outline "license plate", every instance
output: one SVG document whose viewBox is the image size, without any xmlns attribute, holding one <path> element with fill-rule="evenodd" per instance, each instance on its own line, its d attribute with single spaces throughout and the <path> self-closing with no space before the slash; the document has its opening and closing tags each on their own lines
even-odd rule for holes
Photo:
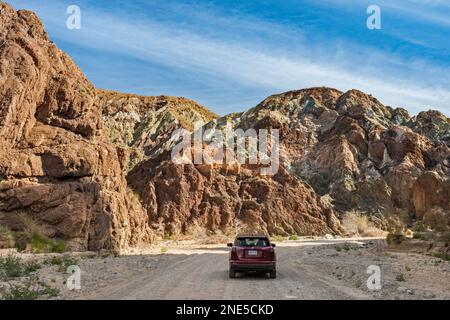
<svg viewBox="0 0 450 320">
<path fill-rule="evenodd" d="M 249 250 L 248 253 L 249 256 L 258 256 L 258 251 L 254 250 Z"/>
</svg>

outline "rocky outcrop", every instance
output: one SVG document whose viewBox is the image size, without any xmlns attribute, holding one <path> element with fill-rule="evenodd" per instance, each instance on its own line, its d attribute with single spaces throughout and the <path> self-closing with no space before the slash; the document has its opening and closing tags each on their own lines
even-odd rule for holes
<svg viewBox="0 0 450 320">
<path fill-rule="evenodd" d="M 429 111 L 419 113 L 416 117 L 413 117 L 406 125 L 416 132 L 425 136 L 430 139 L 434 141 L 441 141 L 445 142 L 450 147 L 450 119 L 445 116 L 445 115 L 438 111 L 431 110 Z"/>
<path fill-rule="evenodd" d="M 173 145 L 170 140 L 172 133 L 176 130 L 182 128 L 192 131 L 195 126 L 200 126 L 217 118 L 218 116 L 192 100 L 183 98 L 162 96 L 156 97 L 147 97 L 129 94 L 124 94 L 111 91 L 97 90 L 97 95 L 99 99 L 99 103 L 102 107 L 105 127 L 112 143 L 124 150 L 127 164 L 127 171 L 131 170 L 135 165 L 144 160 L 156 157 L 165 151 L 170 150 Z"/>
<path fill-rule="evenodd" d="M 175 165 L 170 158 L 166 156 L 144 162 L 131 171 L 127 178 L 131 186 L 140 194 L 152 225 L 161 235 L 198 234 L 213 234 L 219 232 L 226 234 L 234 234 L 244 232 L 265 232 L 276 235 L 298 234 L 311 235 L 340 234 L 342 229 L 333 209 L 310 188 L 286 171 L 282 170 L 272 177 L 262 177 L 258 167 L 234 165 Z"/>
<path fill-rule="evenodd" d="M 234 233 L 240 230 L 267 232 L 273 234 L 339 234 L 341 230 L 336 214 L 311 188 L 284 170 L 274 177 L 262 177 L 258 167 L 231 165 L 212 166 L 204 165 L 175 165 L 170 158 L 170 153 L 175 144 L 171 134 L 177 129 L 183 128 L 192 132 L 196 123 L 205 123 L 204 128 L 223 129 L 229 118 L 234 118 L 236 125 L 234 129 L 265 128 L 278 128 L 277 122 L 265 123 L 268 117 L 252 122 L 237 114 L 231 115 L 216 121 L 217 116 L 190 100 L 171 97 L 144 97 L 101 91 L 99 93 L 103 107 L 104 120 L 112 141 L 129 151 L 131 155 L 128 165 L 127 183 L 137 192 L 148 214 L 150 223 L 162 237 L 167 234 L 209 234 L 217 232 Z"/>
<path fill-rule="evenodd" d="M 253 165 L 228 164 L 212 165 L 199 164 L 175 165 L 170 158 L 170 153 L 164 153 L 157 157 L 143 162 L 128 174 L 127 179 L 131 187 L 140 194 L 152 225 L 162 233 L 176 234 L 201 232 L 212 233 L 216 232 L 231 233 L 255 230 L 272 234 L 296 234 L 311 235 L 340 234 L 342 230 L 335 211 L 331 205 L 320 197 L 313 189 L 288 170 L 288 163 L 284 162 L 279 171 L 274 176 L 261 174 L 261 164 Z M 308 136 L 299 132 L 289 130 L 288 126 L 291 119 L 285 111 L 292 107 L 282 104 L 279 109 L 262 106 L 242 114 L 233 114 L 206 124 L 201 130 L 224 130 L 227 125 L 234 129 L 241 129 L 245 131 L 249 129 L 281 129 L 283 141 L 281 158 L 300 155 L 302 144 L 307 142 Z"/>
<path fill-rule="evenodd" d="M 256 229 L 274 234 L 315 234 L 338 233 L 342 231 L 337 218 L 341 213 L 358 211 L 368 214 L 373 222 L 382 228 L 388 228 L 389 216 L 401 213 L 407 216 L 409 221 L 420 220 L 447 221 L 448 214 L 449 148 L 445 139 L 447 118 L 440 113 L 430 111 L 411 118 L 406 110 L 387 107 L 371 96 L 356 90 L 345 93 L 329 88 L 311 88 L 272 96 L 248 112 L 232 114 L 208 123 L 203 128 L 223 131 L 227 127 L 234 129 L 268 129 L 275 128 L 280 130 L 280 172 L 273 177 L 261 176 L 258 167 L 229 165 L 193 165 L 175 166 L 170 160 L 169 150 L 174 145 L 167 142 L 167 135 L 162 139 L 166 147 L 148 155 L 148 159 L 138 164 L 126 177 L 131 187 L 139 193 L 152 225 L 161 234 L 170 234 L 202 232 L 232 232 L 237 229 L 252 230 Z"/>
<path fill-rule="evenodd" d="M 412 189 L 412 201 L 417 218 L 421 219 L 425 224 L 439 231 L 443 230 L 450 229 L 450 180 L 448 176 L 443 176 L 434 171 L 430 171 L 421 175 L 415 182 Z"/>
<path fill-rule="evenodd" d="M 120 164 L 118 151 L 108 140 L 103 130 L 102 116 L 96 94 L 96 90 L 70 58 L 56 47 L 49 39 L 41 23 L 34 13 L 27 11 L 15 11 L 8 5 L 0 2 L 0 123 L 0 224 L 9 226 L 16 230 L 23 228 L 17 214 L 23 212 L 45 226 L 48 236 L 67 240 L 72 249 L 83 250 L 98 250 L 103 248 L 116 251 L 142 241 L 149 241 L 150 235 L 146 215 L 136 197 L 130 197 Z"/>
<path fill-rule="evenodd" d="M 374 98 L 355 89 L 343 94 L 333 89 L 321 88 L 314 88 L 274 96 L 269 98 L 256 108 L 246 113 L 246 118 L 263 118 L 265 110 L 279 111 L 284 119 L 289 119 L 284 126 L 284 136 L 282 140 L 286 164 L 292 174 L 308 182 L 318 194 L 330 196 L 336 209 L 340 212 L 351 211 L 360 211 L 370 213 L 378 220 L 391 213 L 400 210 L 407 213 L 411 219 L 422 219 L 426 212 L 434 208 L 447 211 L 449 206 L 450 149 L 446 141 L 448 118 L 438 112 L 427 112 L 411 119 L 403 109 L 394 109 L 386 107 Z M 293 135 L 301 137 L 296 147 L 291 147 Z"/>
</svg>

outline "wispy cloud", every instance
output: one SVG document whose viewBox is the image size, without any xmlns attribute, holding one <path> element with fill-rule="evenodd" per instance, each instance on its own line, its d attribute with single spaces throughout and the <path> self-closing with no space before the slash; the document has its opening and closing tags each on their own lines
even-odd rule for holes
<svg viewBox="0 0 450 320">
<path fill-rule="evenodd" d="M 449 17 L 450 11 L 450 6 L 448 2 L 446 3 L 443 1 L 410 1 L 412 2 L 404 1 L 380 1 L 381 5 L 384 7 L 395 10 L 398 14 L 406 15 L 410 18 L 426 20 L 425 21 L 432 24 L 438 24 L 446 27 L 450 27 L 450 21 Z"/>
<path fill-rule="evenodd" d="M 62 3 L 50 6 L 42 3 L 33 3 L 50 27 L 52 36 L 87 50 L 123 55 L 140 61 L 144 64 L 156 64 L 183 74 L 188 74 L 198 82 L 197 94 L 208 87 L 207 94 L 213 96 L 209 101 L 219 102 L 218 97 L 226 96 L 231 109 L 224 104 L 215 109 L 222 114 L 252 106 L 239 104 L 239 98 L 245 103 L 245 92 L 229 90 L 236 87 L 249 88 L 262 88 L 261 92 L 278 92 L 312 86 L 329 86 L 344 90 L 356 88 L 372 94 L 388 105 L 407 107 L 414 112 L 430 107 L 437 108 L 449 114 L 450 110 L 449 70 L 435 66 L 420 59 L 404 59 L 396 54 L 343 41 L 331 40 L 326 43 L 308 43 L 305 39 L 305 30 L 261 20 L 251 16 L 223 16 L 213 10 L 187 12 L 188 8 L 172 7 L 174 14 L 191 15 L 190 20 L 178 22 L 144 16 L 139 17 L 106 13 L 95 7 L 83 10 L 83 29 L 75 33 L 62 28 L 64 9 Z M 228 88 L 219 87 L 224 83 L 230 84 Z M 210 21 L 207 28 L 203 29 L 205 22 Z M 92 63 L 102 63 L 101 59 Z M 125 74 L 122 81 L 127 81 Z M 152 75 L 147 75 L 150 82 Z"/>
<path fill-rule="evenodd" d="M 375 1 L 371 0 L 317 0 L 325 4 L 338 5 L 342 7 L 366 7 L 371 4 L 376 4 L 385 9 L 391 10 L 390 13 L 393 13 L 399 16 L 405 16 L 410 19 L 412 18 L 417 21 L 424 20 L 431 24 L 437 24 L 450 27 L 450 21 L 449 17 L 450 9 L 450 2 L 446 0 L 379 0 Z"/>
</svg>

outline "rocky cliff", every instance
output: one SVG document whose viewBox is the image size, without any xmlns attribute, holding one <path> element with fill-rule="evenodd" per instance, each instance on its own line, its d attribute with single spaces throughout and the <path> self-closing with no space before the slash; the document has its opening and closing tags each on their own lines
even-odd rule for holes
<svg viewBox="0 0 450 320">
<path fill-rule="evenodd" d="M 407 218 L 406 224 L 418 219 L 431 220 L 430 216 L 438 215 L 443 223 L 450 227 L 449 213 L 450 195 L 449 183 L 450 169 L 449 118 L 436 111 L 423 112 L 411 118 L 405 110 L 385 106 L 373 97 L 356 90 L 343 93 L 333 89 L 323 88 L 314 88 L 281 94 L 269 98 L 242 116 L 246 125 L 251 125 L 266 114 L 279 123 L 283 133 L 282 143 L 286 160 L 286 166 L 291 174 L 307 182 L 320 195 L 329 195 L 338 212 L 353 211 L 360 211 L 370 215 L 381 227 L 391 214 L 403 214 Z"/>
<path fill-rule="evenodd" d="M 136 197 L 130 197 L 124 177 L 117 148 L 109 142 L 103 127 L 101 108 L 96 95 L 96 90 L 70 58 L 56 47 L 49 39 L 41 23 L 34 13 L 27 11 L 15 11 L 8 5 L 0 2 L 0 96 L 0 223 L 19 231 L 24 227 L 18 218 L 20 212 L 45 225 L 46 236 L 66 239 L 72 249 L 91 250 L 108 249 L 116 251 L 131 245 L 149 241 L 150 235 L 146 215 Z"/>
</svg>

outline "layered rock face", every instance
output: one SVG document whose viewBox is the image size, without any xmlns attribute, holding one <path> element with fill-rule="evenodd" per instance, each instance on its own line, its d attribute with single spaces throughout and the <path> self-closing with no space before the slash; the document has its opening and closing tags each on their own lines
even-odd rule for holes
<svg viewBox="0 0 450 320">
<path fill-rule="evenodd" d="M 110 144 L 103 130 L 102 115 L 95 89 L 69 57 L 58 49 L 49 39 L 41 23 L 34 13 L 27 11 L 15 11 L 7 5 L 0 2 L 0 224 L 9 226 L 16 230 L 23 228 L 17 214 L 24 213 L 46 226 L 47 236 L 66 239 L 72 249 L 87 250 L 109 249 L 116 251 L 142 241 L 149 241 L 150 235 L 146 215 L 136 198 L 127 196 L 127 185 L 122 173 L 122 165 L 116 147 Z"/>
<path fill-rule="evenodd" d="M 405 110 L 386 107 L 373 97 L 356 90 L 343 93 L 333 89 L 323 88 L 313 88 L 274 96 L 267 99 L 254 109 L 243 115 L 244 122 L 252 124 L 257 119 L 268 116 L 274 121 L 278 121 L 283 133 L 282 146 L 285 156 L 285 163 L 290 173 L 309 183 L 319 195 L 329 195 L 338 212 L 359 211 L 371 214 L 381 227 L 387 215 L 404 212 L 411 220 L 418 219 L 428 220 L 427 214 L 441 216 L 441 222 L 450 226 L 449 213 L 450 146 L 448 141 L 450 120 L 442 114 L 436 111 L 424 112 L 411 119 Z"/>
<path fill-rule="evenodd" d="M 162 96 L 156 97 L 147 97 L 102 90 L 98 90 L 99 104 L 102 107 L 105 127 L 112 143 L 124 150 L 124 154 L 128 159 L 127 171 L 131 170 L 137 164 L 147 159 L 154 158 L 173 147 L 170 137 L 175 130 L 183 128 L 192 131 L 196 125 L 201 125 L 218 118 L 218 116 L 192 100 L 183 98 Z"/>
<path fill-rule="evenodd" d="M 195 123 L 206 123 L 205 128 L 216 126 L 220 129 L 223 119 L 216 121 L 217 116 L 190 100 L 171 97 L 144 97 L 100 91 L 105 124 L 110 134 L 111 141 L 129 151 L 130 157 L 127 179 L 129 184 L 137 193 L 147 211 L 151 225 L 159 235 L 190 234 L 236 233 L 246 231 L 268 232 L 272 234 L 312 234 L 341 233 L 339 222 L 332 208 L 320 199 L 312 189 L 285 171 L 282 171 L 274 177 L 262 177 L 258 166 L 221 165 L 217 166 L 199 165 L 175 165 L 171 158 L 171 151 L 175 144 L 172 135 L 175 130 L 182 128 L 193 132 Z"/>
<path fill-rule="evenodd" d="M 423 112 L 412 119 L 404 109 L 395 109 L 382 105 L 377 99 L 356 90 L 344 93 L 328 88 L 312 88 L 269 97 L 256 107 L 244 113 L 230 115 L 207 124 L 204 128 L 222 131 L 229 125 L 234 129 L 268 129 L 275 128 L 280 130 L 280 172 L 272 177 L 261 176 L 257 168 L 246 165 L 192 165 L 178 167 L 171 163 L 168 153 L 138 165 L 127 177 L 130 184 L 141 195 L 152 224 L 169 233 L 188 232 L 192 229 L 220 230 L 225 232 L 239 228 L 260 230 L 274 234 L 312 234 L 339 233 L 341 229 L 335 217 L 344 212 L 360 212 L 370 215 L 372 221 L 381 228 L 388 228 L 387 222 L 392 215 L 407 216 L 407 222 L 422 220 L 432 225 L 450 226 L 449 193 L 450 152 L 448 139 L 450 120 L 438 111 Z"/>
<path fill-rule="evenodd" d="M 149 221 L 159 234 L 212 234 L 218 232 L 229 234 L 248 232 L 266 232 L 277 235 L 288 234 L 322 235 L 327 234 L 340 234 L 342 229 L 333 209 L 309 187 L 283 169 L 273 177 L 261 176 L 258 167 L 234 165 L 175 165 L 168 156 L 144 162 L 131 171 L 127 178 L 130 184 L 140 195 L 149 215 Z"/>
</svg>

